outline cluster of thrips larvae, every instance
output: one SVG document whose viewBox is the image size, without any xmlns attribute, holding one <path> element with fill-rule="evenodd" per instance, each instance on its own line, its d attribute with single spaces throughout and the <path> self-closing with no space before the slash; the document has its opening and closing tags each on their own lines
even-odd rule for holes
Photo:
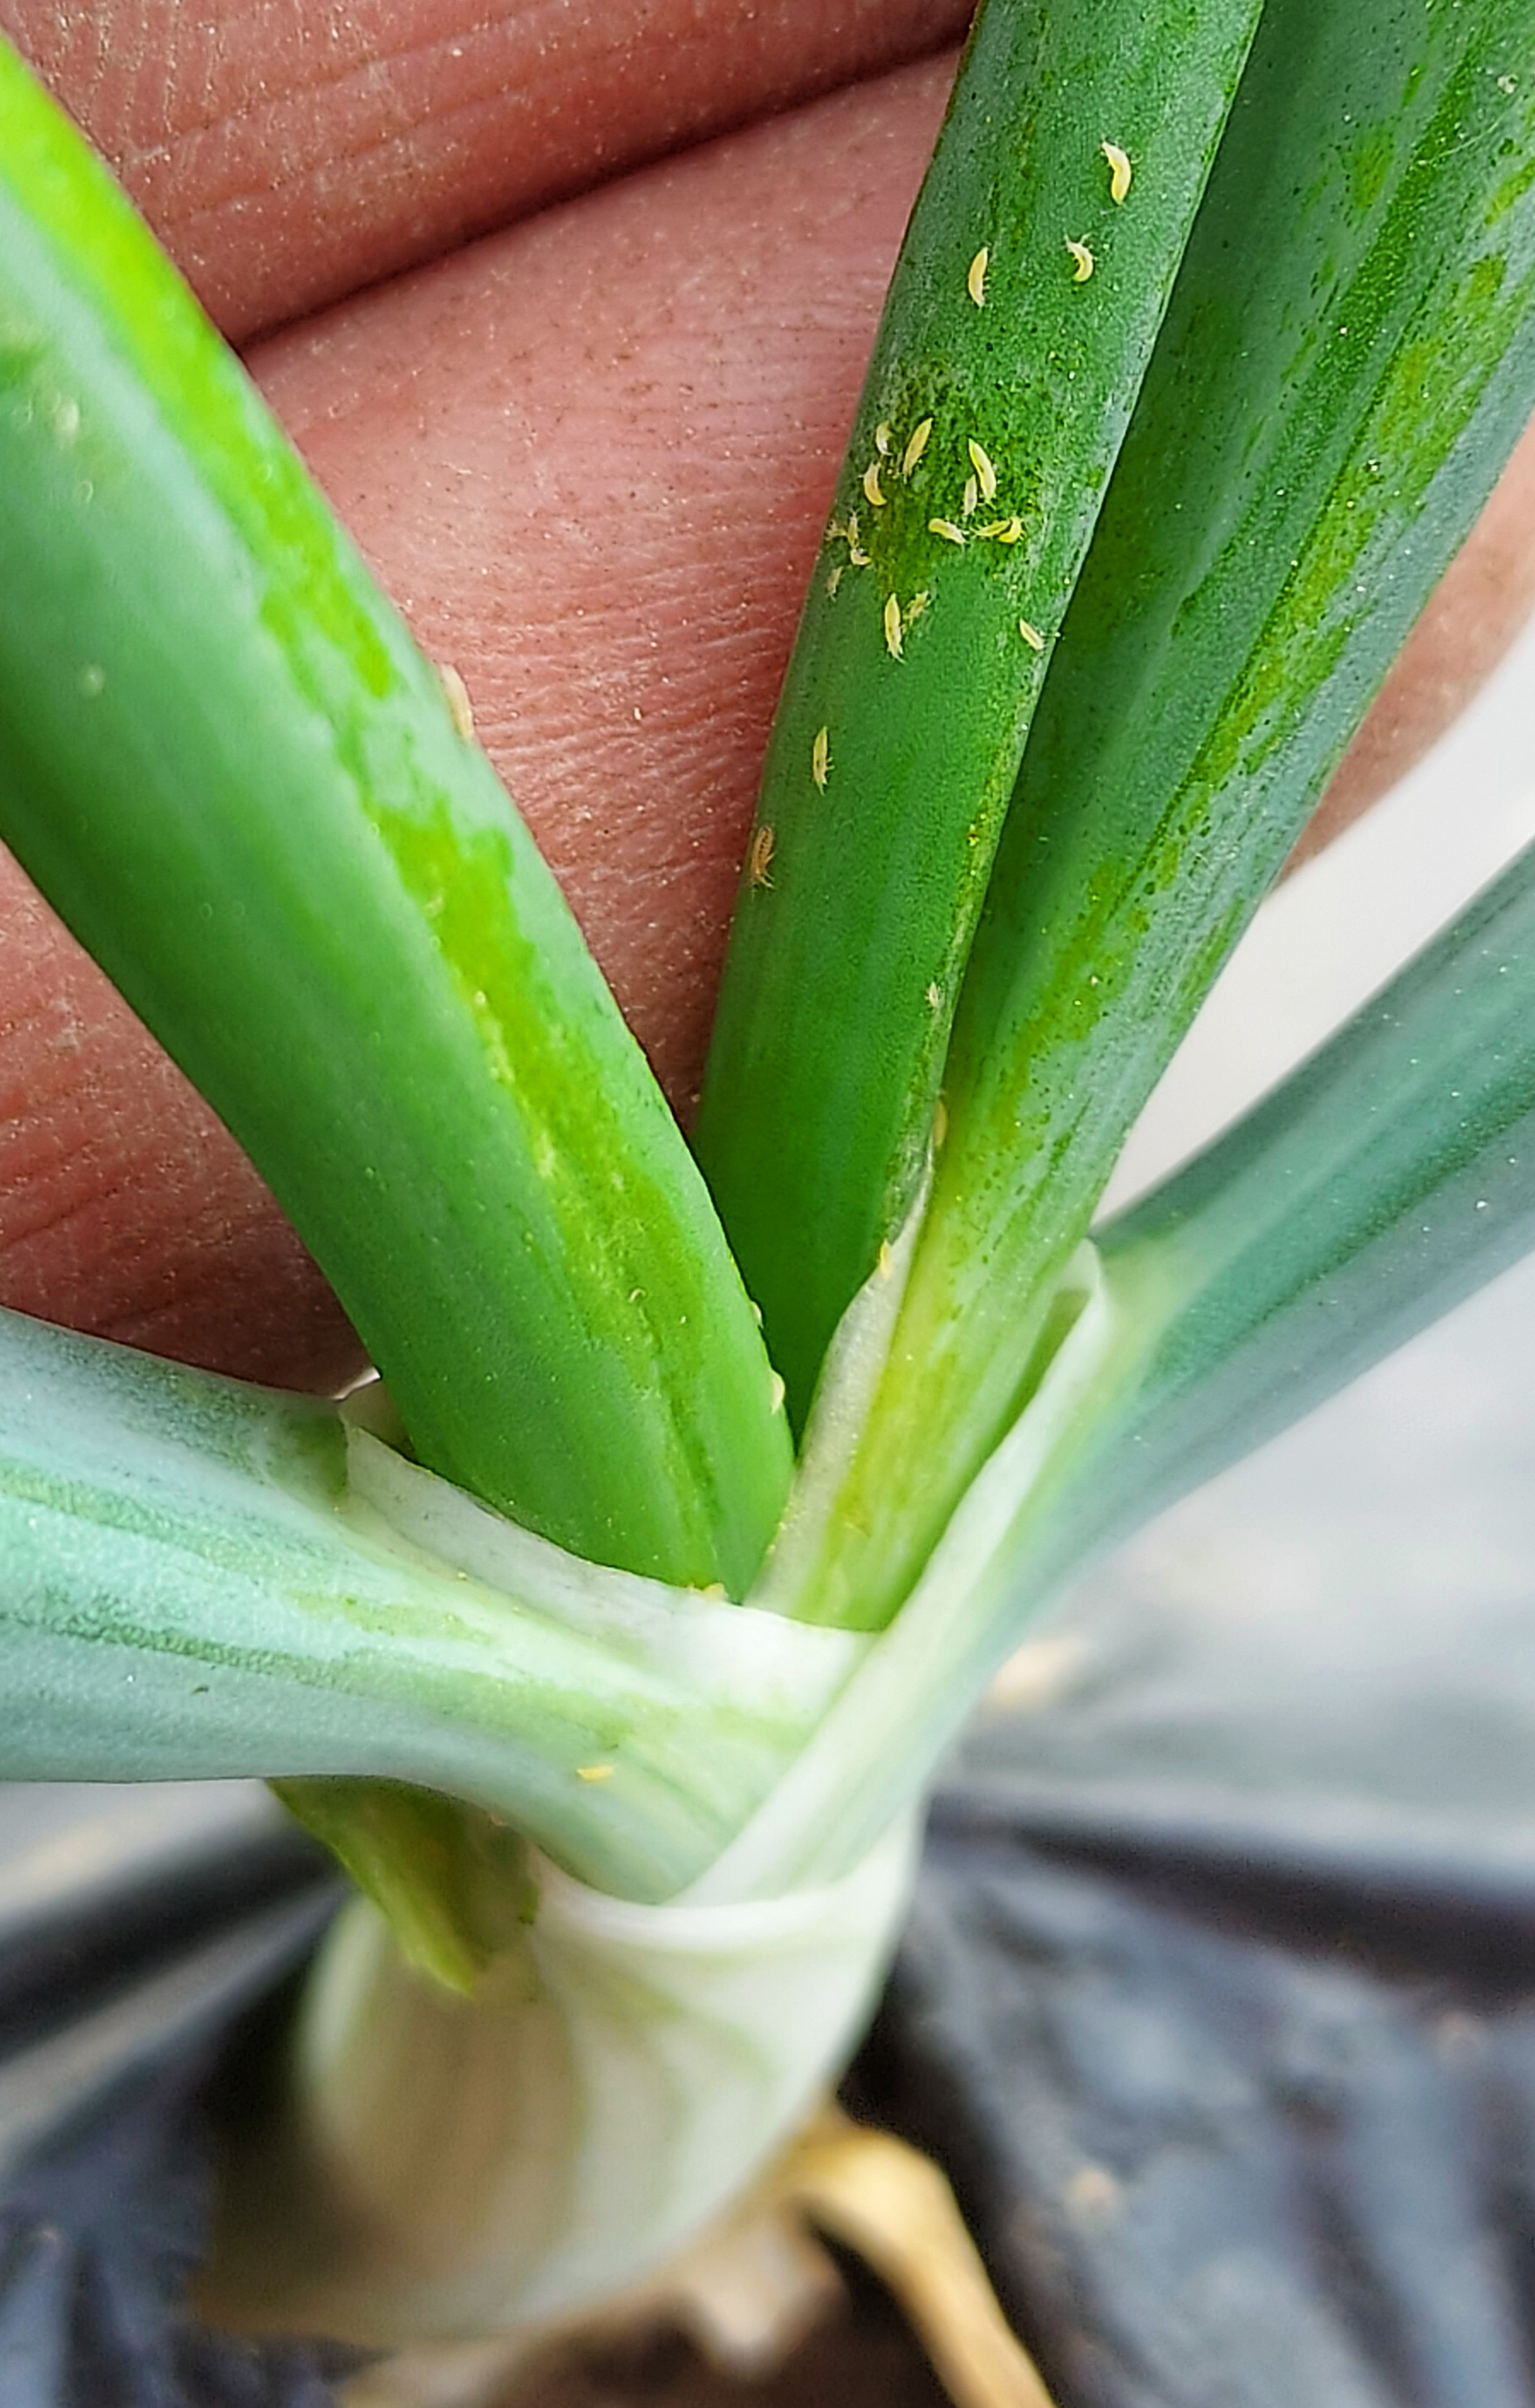
<svg viewBox="0 0 1535 2408">
<path fill-rule="evenodd" d="M 982 504 L 995 504 L 998 489 L 997 468 L 978 440 L 970 437 L 966 443 L 970 469 L 963 490 L 959 522 L 935 515 L 926 522 L 930 536 L 962 549 L 973 539 L 1010 546 L 1021 540 L 1025 531 L 1022 518 L 1014 512 L 977 524 L 969 524 Z M 883 477 L 896 474 L 909 483 L 926 452 L 935 427 L 931 415 L 919 420 L 897 454 L 895 428 L 883 421 L 874 430 L 875 455 L 863 471 L 861 481 L 864 497 L 873 511 L 887 506 Z M 871 555 L 861 544 L 858 513 L 851 510 L 845 520 L 832 517 L 826 538 L 847 545 L 847 558 L 833 565 L 826 581 L 827 595 L 835 597 L 847 567 L 868 566 Z M 905 632 L 930 604 L 930 594 L 920 591 L 903 607 L 894 591 L 884 602 L 882 623 L 885 648 L 894 660 L 903 659 Z M 1133 171 L 1129 157 L 1121 146 L 1105 139 L 1098 146 L 1110 170 L 1110 198 L 1118 206 L 1129 193 Z M 754 887 L 768 887 L 776 835 L 769 825 L 756 827 L 748 858 L 748 879 Z M 990 251 L 983 245 L 970 260 L 965 278 L 968 298 L 978 309 L 985 306 Z M 823 725 L 812 739 L 811 772 L 816 789 L 825 792 L 831 767 L 829 728 Z M 1069 238 L 1064 245 L 1073 263 L 1073 281 L 1083 284 L 1094 275 L 1095 257 L 1087 243 Z M 1046 638 L 1031 622 L 1020 618 L 1017 631 L 1033 652 L 1043 652 Z"/>
<path fill-rule="evenodd" d="M 992 540 L 1010 546 L 1023 539 L 1024 521 L 1015 511 L 980 524 L 970 524 L 981 504 L 996 504 L 998 488 L 998 470 L 980 442 L 972 437 L 967 442 L 969 471 L 965 484 L 959 521 L 935 515 L 926 522 L 928 534 L 959 549 L 972 540 Z M 895 431 L 887 422 L 877 425 L 874 436 L 875 456 L 862 473 L 863 494 L 871 509 L 882 509 L 890 499 L 882 481 L 886 474 L 897 474 L 909 483 L 927 450 L 936 422 L 927 415 L 916 424 L 897 458 Z M 926 608 L 931 596 L 923 591 L 903 607 L 892 592 L 883 609 L 883 638 L 892 659 L 903 658 L 905 631 Z M 835 596 L 846 567 L 868 566 L 871 557 L 861 542 L 858 514 L 851 511 L 846 520 L 831 519 L 827 538 L 847 543 L 848 559 L 832 566 L 827 581 L 827 594 Z M 979 293 L 983 307 L 986 251 L 983 250 L 972 264 L 968 281 L 973 294 Z M 1020 622 L 1020 633 L 1036 651 L 1043 648 L 1043 638 L 1028 623 Z M 825 788 L 826 764 L 818 743 L 812 767 L 817 785 Z"/>
</svg>

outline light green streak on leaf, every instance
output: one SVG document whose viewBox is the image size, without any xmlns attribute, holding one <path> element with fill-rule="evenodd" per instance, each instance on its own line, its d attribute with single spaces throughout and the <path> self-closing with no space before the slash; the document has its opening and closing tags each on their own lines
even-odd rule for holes
<svg viewBox="0 0 1535 2408">
<path fill-rule="evenodd" d="M 102 170 L 8 50 L 0 51 L 0 827 L 45 891 L 251 1154 L 330 1277 L 396 1398 L 418 1452 L 462 1484 L 577 1552 L 675 1582 L 749 1584 L 783 1503 L 791 1453 L 761 1340 L 697 1171 L 549 872 L 484 758 L 452 725 L 437 675 L 378 592 L 249 382 Z"/>
</svg>

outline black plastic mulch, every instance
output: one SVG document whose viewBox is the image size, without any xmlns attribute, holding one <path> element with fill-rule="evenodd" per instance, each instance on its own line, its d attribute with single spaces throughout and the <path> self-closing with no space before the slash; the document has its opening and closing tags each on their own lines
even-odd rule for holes
<svg viewBox="0 0 1535 2408">
<path fill-rule="evenodd" d="M 357 2363 L 354 2355 L 298 2343 L 252 2344 L 198 2328 L 182 2306 L 188 2280 L 205 2251 L 213 2185 L 209 2093 L 214 2075 L 246 2023 L 306 1958 L 334 1908 L 337 1887 L 315 1851 L 295 1833 L 254 1820 L 248 1830 L 200 1835 L 194 1823 L 179 1843 L 148 1848 L 131 1837 L 112 1861 L 110 1812 L 83 1809 L 84 1850 L 60 1846 L 58 1886 L 36 1881 L 22 1910 L 8 1914 L 0 1969 L 0 2408 L 329 2408 L 333 2375 Z M 93 1866 L 87 1882 L 69 1877 L 79 1856 Z"/>
</svg>

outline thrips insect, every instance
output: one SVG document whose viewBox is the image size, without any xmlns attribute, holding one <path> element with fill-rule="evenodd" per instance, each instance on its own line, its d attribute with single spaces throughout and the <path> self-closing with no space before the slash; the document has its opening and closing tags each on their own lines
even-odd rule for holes
<svg viewBox="0 0 1535 2408">
<path fill-rule="evenodd" d="M 1130 160 L 1123 148 L 1105 139 L 1100 145 L 1100 150 L 1111 169 L 1111 199 L 1116 206 L 1124 202 L 1130 188 L 1133 171 Z"/>
</svg>

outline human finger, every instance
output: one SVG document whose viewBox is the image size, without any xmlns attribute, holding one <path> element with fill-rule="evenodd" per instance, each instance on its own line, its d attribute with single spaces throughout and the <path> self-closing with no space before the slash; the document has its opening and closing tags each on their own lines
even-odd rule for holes
<svg viewBox="0 0 1535 2408">
<path fill-rule="evenodd" d="M 971 0 L 603 0 L 602 7 L 553 7 L 533 0 L 351 0 L 348 7 L 256 5 L 247 0 L 103 0 L 62 9 L 54 0 L 0 0 L 0 23 L 109 161 L 224 333 L 241 341 L 638 165 L 935 50 L 963 31 Z"/>
</svg>

